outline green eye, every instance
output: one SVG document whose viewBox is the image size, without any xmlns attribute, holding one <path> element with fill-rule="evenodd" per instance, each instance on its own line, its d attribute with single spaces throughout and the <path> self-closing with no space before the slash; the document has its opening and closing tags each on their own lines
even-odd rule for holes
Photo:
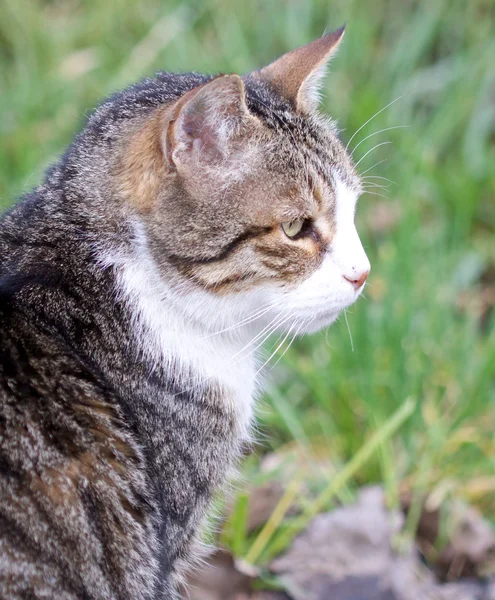
<svg viewBox="0 0 495 600">
<path fill-rule="evenodd" d="M 290 222 L 285 222 L 281 224 L 281 226 L 284 232 L 289 238 L 293 238 L 299 233 L 300 233 L 303 227 L 304 223 L 304 219 L 300 219 Z"/>
</svg>

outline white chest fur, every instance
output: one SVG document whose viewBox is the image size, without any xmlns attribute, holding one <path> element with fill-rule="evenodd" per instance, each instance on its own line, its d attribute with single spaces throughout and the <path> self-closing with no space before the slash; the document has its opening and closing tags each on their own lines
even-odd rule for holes
<svg viewBox="0 0 495 600">
<path fill-rule="evenodd" d="M 255 378 L 256 372 L 255 359 L 249 347 L 249 335 L 232 335 L 228 332 L 213 332 L 201 324 L 218 318 L 217 312 L 223 308 L 215 302 L 210 303 L 203 297 L 182 297 L 168 287 L 158 271 L 141 236 L 136 253 L 132 256 L 106 253 L 101 261 L 105 266 L 114 268 L 117 276 L 119 293 L 131 311 L 134 336 L 142 353 L 147 357 L 151 365 L 162 365 L 179 380 L 185 391 L 202 387 L 210 381 L 225 391 L 225 401 L 236 414 L 241 438 L 248 438 L 253 412 L 253 399 L 255 392 Z M 191 312 L 199 314 L 199 319 L 191 318 Z"/>
</svg>

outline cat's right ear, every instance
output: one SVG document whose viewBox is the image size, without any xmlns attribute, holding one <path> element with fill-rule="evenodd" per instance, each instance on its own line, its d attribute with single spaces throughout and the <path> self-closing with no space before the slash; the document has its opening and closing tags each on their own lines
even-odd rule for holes
<svg viewBox="0 0 495 600">
<path fill-rule="evenodd" d="M 165 156 L 172 171 L 191 162 L 217 162 L 227 155 L 232 140 L 240 136 L 248 125 L 254 118 L 248 111 L 245 100 L 245 91 L 242 79 L 237 75 L 223 75 L 189 92 L 177 103 L 174 117 L 169 122 L 166 134 L 165 147 Z"/>
<path fill-rule="evenodd" d="M 329 61 L 335 54 L 343 38 L 345 31 L 345 25 L 306 45 L 287 53 L 255 74 L 267 82 L 282 96 L 289 100 L 297 110 L 306 113 L 314 111 L 318 106 L 320 98 L 319 91 Z"/>
</svg>

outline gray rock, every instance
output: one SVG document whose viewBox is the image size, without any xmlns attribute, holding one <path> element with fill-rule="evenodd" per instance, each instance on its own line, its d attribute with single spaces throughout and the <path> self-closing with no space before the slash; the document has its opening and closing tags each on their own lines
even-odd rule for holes
<svg viewBox="0 0 495 600">
<path fill-rule="evenodd" d="M 398 555 L 391 548 L 392 535 L 401 528 L 402 516 L 386 510 L 383 491 L 378 487 L 362 489 L 356 503 L 316 517 L 311 521 L 306 530 L 299 535 L 285 554 L 271 563 L 270 568 L 283 582 L 292 600 L 492 600 L 487 594 L 487 586 L 475 581 L 463 581 L 446 584 L 438 583 L 431 572 L 420 562 L 418 553 L 414 550 L 407 556 Z"/>
</svg>

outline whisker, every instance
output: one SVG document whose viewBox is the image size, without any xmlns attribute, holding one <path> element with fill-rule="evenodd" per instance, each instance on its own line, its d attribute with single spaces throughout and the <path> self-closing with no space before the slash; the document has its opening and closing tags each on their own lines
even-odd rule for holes
<svg viewBox="0 0 495 600">
<path fill-rule="evenodd" d="M 291 333 L 295 325 L 293 325 L 286 334 L 283 339 L 272 354 L 270 356 L 263 364 L 258 370 L 255 375 L 258 375 L 270 361 L 276 354 L 281 347 L 282 347 L 284 343 Z"/>
<path fill-rule="evenodd" d="M 275 368 L 275 367 L 285 355 L 288 351 L 298 335 L 304 323 L 302 322 L 292 337 L 288 345 L 284 351 L 271 368 L 271 369 Z M 311 323 L 315 318 L 316 317 L 313 317 L 310 322 Z"/>
<path fill-rule="evenodd" d="M 382 185 L 375 183 L 369 183 L 362 186 L 362 187 L 364 190 L 369 189 L 378 188 L 376 189 L 389 190 L 390 188 L 390 186 L 386 185 Z"/>
<path fill-rule="evenodd" d="M 377 193 L 378 192 L 374 192 L 367 190 L 365 190 L 365 193 L 368 194 L 379 196 L 386 199 L 390 199 L 389 197 L 383 194 Z"/>
<path fill-rule="evenodd" d="M 204 337 L 203 339 L 208 339 L 215 336 L 237 328 L 241 326 L 249 323 L 260 318 L 269 311 L 273 306 L 270 304 L 256 311 L 252 314 L 246 317 L 240 321 L 228 327 L 218 331 L 214 332 L 209 335 Z"/>
<path fill-rule="evenodd" d="M 255 354 L 258 349 L 263 346 L 270 336 L 276 331 L 278 327 L 290 320 L 294 316 L 293 312 L 284 318 L 279 320 L 275 323 L 271 329 L 267 331 L 265 336 L 264 336 L 259 344 L 245 355 L 241 356 L 239 360 L 244 360 L 250 356 L 250 355 Z M 238 353 L 232 358 L 235 358 Z"/>
<path fill-rule="evenodd" d="M 361 185 L 368 186 L 380 186 L 384 187 L 388 189 L 392 186 L 391 185 L 390 183 L 387 183 L 369 180 L 365 179 L 363 184 Z"/>
<path fill-rule="evenodd" d="M 352 334 L 350 328 L 347 317 L 347 310 L 344 310 L 344 317 L 349 335 L 351 346 L 351 351 L 354 352 L 354 347 Z"/>
<path fill-rule="evenodd" d="M 353 149 L 350 155 L 352 157 L 356 149 L 363 143 L 370 138 L 381 133 L 395 129 L 402 128 L 407 128 L 411 126 L 407 125 L 397 125 L 399 126 L 394 126 L 385 128 L 371 134 L 366 137 L 356 144 L 356 145 Z"/>
<path fill-rule="evenodd" d="M 258 340 L 264 336 L 266 331 L 270 332 L 267 336 L 262 343 L 264 343 L 271 333 L 277 328 L 281 321 L 284 322 L 284 314 L 280 315 L 278 315 L 266 326 L 249 342 L 240 350 L 231 357 L 232 360 L 243 353 L 247 349 Z M 257 346 L 256 350 L 260 346 Z"/>
<path fill-rule="evenodd" d="M 240 359 L 244 359 L 257 350 L 279 326 L 288 320 L 293 317 L 293 313 L 287 314 L 287 312 L 276 316 L 262 331 L 239 351 L 222 364 L 223 367 L 225 367 L 233 362 L 235 358 L 241 354 L 254 343 L 268 330 L 268 332 L 261 342 L 255 349 L 251 351 L 245 356 Z M 173 397 L 176 397 L 185 392 L 192 391 L 200 387 L 213 376 L 206 376 L 197 383 L 174 394 Z"/>
<path fill-rule="evenodd" d="M 387 181 L 392 184 L 397 185 L 397 183 L 385 177 L 381 176 L 373 176 L 373 175 L 371 176 L 362 177 L 360 178 L 365 180 L 372 179 L 379 179 Z"/>
<path fill-rule="evenodd" d="M 363 155 L 356 164 L 355 167 L 357 168 L 360 163 L 369 154 L 374 150 L 381 146 L 390 144 L 393 142 L 389 141 L 385 141 L 376 145 Z"/>
<path fill-rule="evenodd" d="M 399 100 L 403 97 L 401 96 L 400 96 L 394 100 L 377 112 L 360 127 L 353 135 L 348 142 L 346 147 L 346 151 L 354 138 L 366 125 L 382 112 Z"/>
<path fill-rule="evenodd" d="M 360 175 L 361 177 L 368 172 L 379 165 L 385 162 L 388 159 L 382 159 L 382 160 L 376 163 L 372 166 L 367 169 Z"/>
<path fill-rule="evenodd" d="M 257 346 L 257 347 L 250 351 L 246 357 L 242 357 L 243 359 L 246 358 L 252 354 L 256 353 L 257 350 L 264 345 L 270 336 L 276 331 L 277 327 L 281 325 L 283 323 L 277 323 L 266 335 L 262 340 Z M 256 371 L 254 377 L 256 377 L 262 369 L 264 365 L 262 367 Z M 283 333 L 278 337 L 278 340 L 282 337 Z M 285 336 L 281 343 L 285 341 L 286 337 Z M 278 347 L 277 346 L 277 349 L 273 352 L 276 353 L 278 349 Z M 290 319 L 286 319 L 285 322 L 288 320 Z M 291 319 L 292 317 L 294 315 L 291 315 Z M 272 348 L 274 347 L 273 345 Z"/>
</svg>

